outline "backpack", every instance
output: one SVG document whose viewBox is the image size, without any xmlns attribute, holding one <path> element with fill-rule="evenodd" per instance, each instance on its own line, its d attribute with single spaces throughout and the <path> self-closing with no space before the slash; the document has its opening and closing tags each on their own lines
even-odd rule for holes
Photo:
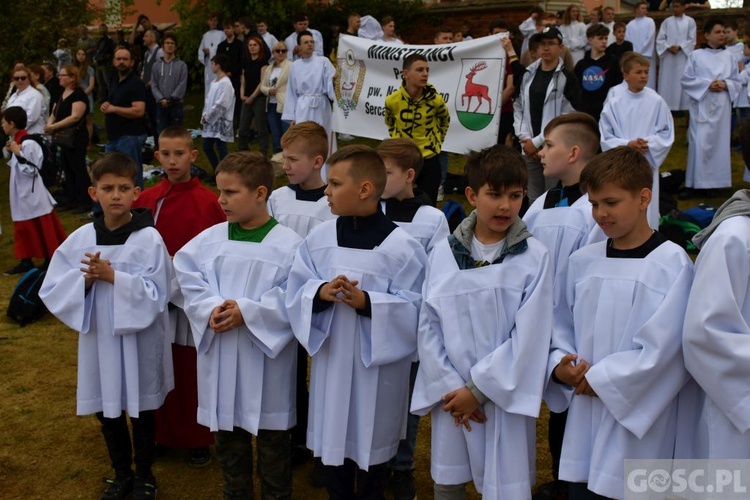
<svg viewBox="0 0 750 500">
<path fill-rule="evenodd" d="M 679 219 L 697 224 L 702 229 L 707 227 L 712 221 L 717 209 L 716 207 L 702 203 L 700 204 L 685 210 L 680 214 Z"/>
<path fill-rule="evenodd" d="M 31 164 L 36 168 L 40 175 L 43 183 L 45 187 L 50 188 L 56 186 L 59 182 L 61 173 L 55 160 L 55 155 L 52 149 L 46 139 L 42 134 L 27 134 L 22 138 L 21 143 L 27 140 L 30 140 L 38 144 L 42 150 L 43 156 L 42 166 L 34 165 L 29 161 L 24 158 L 19 158 L 19 162 Z M 32 193 L 34 188 L 32 183 Z"/>
<path fill-rule="evenodd" d="M 689 253 L 698 253 L 698 249 L 691 240 L 702 228 L 695 223 L 675 217 L 671 215 L 661 216 L 659 223 L 659 232 L 663 234 L 667 239 L 678 245 Z"/>
<path fill-rule="evenodd" d="M 466 217 L 466 213 L 461 204 L 454 200 L 447 200 L 443 206 L 442 210 L 447 220 L 450 233 L 452 233 L 456 228 Z"/>
<path fill-rule="evenodd" d="M 33 322 L 41 318 L 47 311 L 46 307 L 39 297 L 39 292 L 47 271 L 39 268 L 33 268 L 21 277 L 18 283 L 12 293 L 7 311 L 7 315 L 22 326 Z"/>
</svg>

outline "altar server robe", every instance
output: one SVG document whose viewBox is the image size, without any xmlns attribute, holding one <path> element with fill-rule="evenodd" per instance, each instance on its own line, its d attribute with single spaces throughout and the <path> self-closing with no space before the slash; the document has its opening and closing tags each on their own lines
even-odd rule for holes
<svg viewBox="0 0 750 500">
<path fill-rule="evenodd" d="M 587 194 L 583 194 L 571 206 L 565 207 L 544 208 L 546 193 L 533 203 L 522 219 L 534 237 L 546 246 L 549 252 L 553 279 L 553 295 L 554 307 L 558 307 L 560 303 L 565 297 L 565 279 L 570 255 L 585 245 L 607 239 L 592 215 L 592 209 Z"/>
<path fill-rule="evenodd" d="M 569 25 L 561 24 L 558 28 L 563 36 L 563 43 L 570 51 L 574 65 L 583 59 L 588 42 L 586 35 L 587 26 L 583 23 L 574 19 Z"/>
<path fill-rule="evenodd" d="M 607 241 L 602 241 L 582 248 L 570 257 L 566 289 L 568 310 L 556 310 L 548 368 L 548 381 L 544 396 L 550 410 L 556 412 L 569 411 L 562 449 L 559 478 L 566 481 L 588 483 L 588 489 L 609 498 L 624 498 L 624 459 L 669 459 L 673 456 L 677 415 L 677 395 L 689 378 L 684 366 L 681 347 L 682 325 L 679 319 L 684 317 L 692 275 L 692 262 L 683 250 L 671 242 L 664 242 L 643 258 L 606 258 Z M 591 365 L 585 377 L 597 396 L 573 395 L 573 388 L 553 381 L 550 376 L 565 354 L 576 354 Z"/>
<path fill-rule="evenodd" d="M 689 139 L 685 186 L 692 188 L 703 189 L 732 187 L 731 173 L 730 142 L 731 136 L 731 115 L 732 103 L 741 89 L 736 62 L 730 53 L 721 49 L 702 48 L 694 51 L 689 57 L 682 78 L 683 91 L 689 96 Z M 727 85 L 727 91 L 713 92 L 708 90 L 710 84 L 715 79 L 724 80 Z"/>
<path fill-rule="evenodd" d="M 680 17 L 672 16 L 664 20 L 660 27 L 656 40 L 656 51 L 659 57 L 659 73 L 658 92 L 667 103 L 670 110 L 675 111 L 688 109 L 688 99 L 682 89 L 681 79 L 689 55 L 693 52 L 696 42 L 696 24 L 693 18 L 684 15 Z M 674 55 L 666 49 L 675 45 L 679 46 L 680 50 Z"/>
<path fill-rule="evenodd" d="M 332 124 L 332 104 L 335 100 L 333 81 L 336 71 L 330 61 L 325 57 L 314 55 L 308 58 L 295 60 L 292 64 L 289 74 L 286 97 L 282 119 L 299 123 L 306 121 L 313 121 L 325 128 L 329 136 L 329 147 L 331 142 Z M 336 150 L 329 148 L 329 154 Z"/>
<path fill-rule="evenodd" d="M 446 218 L 443 212 L 430 205 L 421 205 L 410 222 L 395 220 L 393 221 L 421 244 L 428 256 L 436 244 L 449 236 L 449 229 Z M 382 211 L 390 218 L 389 214 L 386 208 L 386 202 L 381 202 Z"/>
<path fill-rule="evenodd" d="M 685 318 L 683 347 L 686 367 L 701 387 L 698 424 L 692 423 L 686 437 L 694 439 L 694 458 L 725 459 L 750 459 L 750 358 L 750 258 L 750 216 L 735 216 L 723 221 L 702 247 L 696 263 L 695 277 Z"/>
<path fill-rule="evenodd" d="M 256 435 L 259 429 L 287 430 L 296 424 L 295 390 L 297 349 L 284 305 L 288 273 L 297 247 L 302 240 L 292 230 L 277 224 L 260 243 L 228 240 L 228 223 L 222 223 L 207 229 L 182 248 L 174 257 L 175 270 L 184 298 L 184 309 L 189 319 L 198 353 L 198 422 L 215 431 L 240 427 Z M 245 324 L 236 329 L 217 334 L 208 326 L 212 310 L 223 303 L 227 299 L 236 300 Z"/>
<path fill-rule="evenodd" d="M 400 228 L 396 228 L 373 250 L 340 247 L 337 242 L 337 220 L 325 221 L 311 232 L 300 247 L 289 278 L 287 305 L 295 336 L 312 357 L 307 445 L 325 465 L 341 466 L 347 457 L 363 470 L 391 459 L 396 453 L 400 439 L 405 437 L 410 369 L 417 342 L 417 325 L 426 257 L 420 244 Z M 371 317 L 362 316 L 345 303 L 335 303 L 321 312 L 313 312 L 313 302 L 320 287 L 341 274 L 359 282 L 358 287 L 368 293 L 371 305 Z"/>
<path fill-rule="evenodd" d="M 611 90 L 602 112 L 599 123 L 601 138 L 601 147 L 603 151 L 626 145 L 629 142 L 641 137 L 648 142 L 649 147 L 645 155 L 653 171 L 652 199 L 648 209 L 648 223 L 654 229 L 658 229 L 659 213 L 659 169 L 666 158 L 674 142 L 674 124 L 670 110 L 663 98 L 653 90 L 648 87 L 637 93 L 633 93 L 627 87 L 621 88 L 616 91 Z"/>
<path fill-rule="evenodd" d="M 653 58 L 656 32 L 655 21 L 651 18 L 645 16 L 640 18 L 635 18 L 628 22 L 626 26 L 626 34 L 625 39 L 633 44 L 633 51 L 639 53 L 651 61 L 651 65 L 649 70 L 648 83 L 649 88 L 656 90 L 656 64 Z"/>
<path fill-rule="evenodd" d="M 226 35 L 222 30 L 216 29 L 211 29 L 204 33 L 197 52 L 198 60 L 204 67 L 204 97 L 208 95 L 210 85 L 216 78 L 211 67 L 211 60 L 217 53 L 218 45 L 226 39 Z M 209 53 L 205 54 L 203 49 L 209 49 Z"/>
<path fill-rule="evenodd" d="M 419 368 L 412 398 L 411 412 L 421 415 L 431 413 L 432 431 L 432 451 L 431 474 L 437 484 L 458 484 L 473 480 L 476 488 L 486 498 L 529 499 L 535 477 L 536 419 L 539 415 L 552 322 L 552 277 L 547 249 L 538 241 L 528 237 L 526 250 L 518 254 L 509 254 L 502 262 L 478 268 L 460 269 L 447 239 L 437 243 L 429 258 L 419 329 Z M 453 417 L 442 409 L 442 399 L 445 394 L 465 386 L 470 379 L 490 400 L 479 408 L 488 417 L 485 424 L 471 422 L 472 432 L 455 425 Z"/>
<path fill-rule="evenodd" d="M 336 219 L 331 212 L 326 196 L 322 196 L 316 201 L 298 200 L 296 191 L 287 185 L 273 191 L 268 199 L 267 206 L 268 212 L 280 223 L 292 229 L 304 239 L 314 227 L 327 220 Z"/>
<path fill-rule="evenodd" d="M 39 295 L 52 313 L 68 327 L 79 332 L 78 359 L 77 414 L 83 415 L 103 412 L 106 418 L 118 418 L 124 410 L 132 417 L 137 417 L 141 411 L 155 410 L 161 406 L 167 394 L 174 387 L 167 311 L 172 273 L 172 266 L 162 239 L 154 228 L 148 227 L 132 232 L 123 245 L 98 245 L 94 225 L 88 223 L 70 235 L 56 251 L 51 261 Z M 115 271 L 114 285 L 97 279 L 87 293 L 80 261 L 88 253 L 101 252 L 101 258 L 109 260 Z"/>
</svg>

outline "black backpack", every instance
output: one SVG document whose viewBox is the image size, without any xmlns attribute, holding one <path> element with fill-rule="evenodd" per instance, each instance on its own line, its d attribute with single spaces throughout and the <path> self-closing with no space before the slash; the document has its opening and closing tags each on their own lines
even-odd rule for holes
<svg viewBox="0 0 750 500">
<path fill-rule="evenodd" d="M 43 153 L 43 157 L 42 166 L 34 165 L 28 160 L 24 158 L 19 158 L 19 162 L 33 165 L 39 173 L 45 187 L 50 188 L 55 187 L 59 182 L 61 174 L 55 159 L 55 154 L 43 134 L 27 134 L 22 138 L 21 143 L 27 140 L 31 140 L 39 145 Z M 32 183 L 32 193 L 34 188 Z"/>
<path fill-rule="evenodd" d="M 47 311 L 46 307 L 39 297 L 39 292 L 46 275 L 46 270 L 38 268 L 33 268 L 23 275 L 16 286 L 11 296 L 7 311 L 7 315 L 22 326 L 33 322 L 41 318 Z"/>
</svg>

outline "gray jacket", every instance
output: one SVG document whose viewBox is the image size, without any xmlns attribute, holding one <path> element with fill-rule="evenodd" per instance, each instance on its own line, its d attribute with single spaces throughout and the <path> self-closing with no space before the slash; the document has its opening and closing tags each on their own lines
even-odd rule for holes
<svg viewBox="0 0 750 500">
<path fill-rule="evenodd" d="M 188 69 L 186 63 L 175 57 L 171 62 L 166 62 L 162 56 L 158 62 L 154 63 L 151 74 L 151 90 L 156 101 L 167 99 L 173 103 L 181 103 L 184 97 L 186 89 L 188 76 Z"/>
</svg>

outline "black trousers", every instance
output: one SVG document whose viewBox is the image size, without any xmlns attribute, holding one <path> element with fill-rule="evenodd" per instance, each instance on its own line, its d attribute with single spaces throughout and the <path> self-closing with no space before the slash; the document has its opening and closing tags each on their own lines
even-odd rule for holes
<svg viewBox="0 0 750 500">
<path fill-rule="evenodd" d="M 432 206 L 436 206 L 437 202 L 437 195 L 441 180 L 441 168 L 438 154 L 428 159 L 426 157 L 423 161 L 423 166 L 421 172 L 415 181 L 418 187 L 427 194 L 430 198 Z"/>
<path fill-rule="evenodd" d="M 370 466 L 368 471 L 360 470 L 356 463 L 346 458 L 344 464 L 340 466 L 323 466 L 324 470 L 327 488 L 330 500 L 383 500 L 388 474 L 387 462 Z"/>
</svg>

